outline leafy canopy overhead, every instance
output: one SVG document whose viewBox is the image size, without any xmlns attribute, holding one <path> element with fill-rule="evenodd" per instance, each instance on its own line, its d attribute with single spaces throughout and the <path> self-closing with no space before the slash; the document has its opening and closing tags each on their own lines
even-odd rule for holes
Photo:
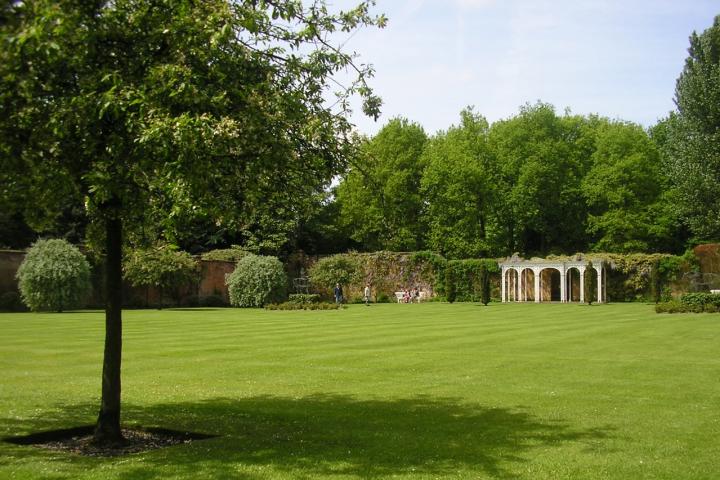
<svg viewBox="0 0 720 480">
<path fill-rule="evenodd" d="M 2 197 L 7 200 L 30 196 L 37 208 L 27 209 L 27 216 L 39 221 L 69 197 L 85 204 L 92 219 L 110 207 L 134 225 L 153 211 L 152 223 L 171 231 L 176 220 L 191 215 L 206 216 L 219 224 L 237 222 L 269 198 L 295 190 L 300 195 L 326 185 L 342 166 L 347 147 L 349 96 L 356 93 L 363 97 L 366 113 L 377 116 L 380 103 L 364 82 L 373 70 L 367 65 L 355 66 L 353 55 L 341 51 L 326 40 L 335 32 L 348 32 L 362 25 L 384 25 L 385 17 L 369 15 L 370 1 L 346 12 L 331 14 L 322 0 L 305 5 L 299 1 L 134 1 L 40 0 L 11 4 L 3 33 L 0 54 L 0 154 L 3 160 Z M 338 73 L 348 69 L 357 73 L 353 82 L 338 91 L 338 101 L 331 110 L 325 98 Z"/>
</svg>

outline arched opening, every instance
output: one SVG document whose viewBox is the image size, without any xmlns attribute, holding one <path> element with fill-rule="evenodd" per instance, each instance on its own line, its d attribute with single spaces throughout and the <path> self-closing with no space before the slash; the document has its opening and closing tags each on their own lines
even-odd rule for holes
<svg viewBox="0 0 720 480">
<path fill-rule="evenodd" d="M 535 275 L 533 270 L 529 268 L 526 268 L 521 271 L 521 301 L 535 301 L 535 294 L 534 283 Z"/>
<path fill-rule="evenodd" d="M 566 282 L 567 302 L 580 302 L 581 298 L 580 290 L 581 286 L 580 281 L 580 270 L 576 267 L 569 267 L 566 273 Z"/>
<path fill-rule="evenodd" d="M 560 271 L 554 268 L 544 268 L 540 274 L 540 301 L 561 301 L 561 278 Z"/>
</svg>

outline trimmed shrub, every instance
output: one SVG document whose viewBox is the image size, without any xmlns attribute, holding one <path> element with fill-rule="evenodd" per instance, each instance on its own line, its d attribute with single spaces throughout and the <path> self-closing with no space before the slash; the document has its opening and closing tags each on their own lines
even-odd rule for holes
<svg viewBox="0 0 720 480">
<path fill-rule="evenodd" d="M 227 278 L 226 283 L 228 287 L 231 305 L 238 307 L 261 307 L 267 304 L 280 301 L 284 297 L 286 290 L 287 278 L 282 264 L 276 257 L 248 254 L 238 261 L 236 268 Z"/>
<path fill-rule="evenodd" d="M 308 276 L 313 285 L 319 288 L 328 289 L 332 289 L 336 283 L 344 286 L 353 283 L 361 281 L 359 264 L 355 256 L 339 254 L 320 259 L 316 263 L 311 266 Z"/>
<path fill-rule="evenodd" d="M 131 250 L 125 257 L 123 268 L 123 277 L 134 287 L 156 287 L 160 292 L 160 306 L 162 306 L 162 297 L 165 292 L 169 292 L 179 304 L 181 288 L 191 285 L 198 280 L 198 264 L 188 252 L 178 251 L 169 245 L 162 245 L 152 248 Z"/>
<path fill-rule="evenodd" d="M 659 303 L 655 306 L 656 313 L 715 313 L 720 312 L 720 295 L 700 292 L 698 293 L 687 293 L 681 296 L 680 301 L 671 301 Z"/>
<path fill-rule="evenodd" d="M 305 294 L 299 293 L 301 294 L 290 294 L 288 298 L 288 303 L 298 303 L 302 304 L 307 303 L 318 303 L 320 300 L 320 295 L 316 294 Z"/>
<path fill-rule="evenodd" d="M 445 269 L 445 278 L 446 284 L 442 289 L 450 301 L 451 297 L 455 301 L 465 302 L 472 301 L 483 301 L 483 289 L 486 289 L 487 302 L 489 303 L 490 299 L 490 274 L 499 272 L 498 264 L 495 260 L 487 259 L 465 259 L 463 260 L 452 260 L 447 262 Z M 488 283 L 483 285 L 484 280 Z"/>
<path fill-rule="evenodd" d="M 62 311 L 66 309 L 82 306 L 90 291 L 90 266 L 84 255 L 74 246 L 62 239 L 38 240 L 29 250 L 16 275 L 19 282 L 19 288 L 23 302 L 33 311 Z"/>
<path fill-rule="evenodd" d="M 327 302 L 300 303 L 294 302 L 284 302 L 286 303 L 274 304 L 276 303 L 265 305 L 265 308 L 269 310 L 336 310 L 344 308 L 343 304 L 338 304 Z"/>
<path fill-rule="evenodd" d="M 481 303 L 486 306 L 490 301 L 490 273 L 488 270 L 487 265 L 482 265 L 480 271 L 480 289 Z"/>
<path fill-rule="evenodd" d="M 228 249 L 216 249 L 202 254 L 200 259 L 210 261 L 224 261 L 236 263 L 241 259 L 251 253 L 236 245 L 234 245 Z"/>
<path fill-rule="evenodd" d="M 448 303 L 454 303 L 456 299 L 456 284 L 454 276 L 454 269 L 448 267 L 445 271 L 445 277 L 444 288 L 446 295 Z"/>
<path fill-rule="evenodd" d="M 720 295 L 716 294 L 709 293 L 703 292 L 699 292 L 695 293 L 687 293 L 683 294 L 680 298 L 680 302 L 685 305 L 694 306 L 704 307 L 707 305 L 711 305 L 716 307 L 720 307 Z"/>
<path fill-rule="evenodd" d="M 586 273 L 584 281 L 585 293 L 584 291 L 585 300 L 588 305 L 592 305 L 596 298 L 597 294 L 597 279 L 596 270 L 594 269 L 593 262 L 589 261 L 586 267 Z"/>
</svg>

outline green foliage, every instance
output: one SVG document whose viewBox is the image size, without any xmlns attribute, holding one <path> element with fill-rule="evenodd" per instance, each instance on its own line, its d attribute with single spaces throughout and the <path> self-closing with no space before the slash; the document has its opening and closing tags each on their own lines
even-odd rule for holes
<svg viewBox="0 0 720 480">
<path fill-rule="evenodd" d="M 120 441 L 121 297 L 121 255 L 123 238 L 177 239 L 196 219 L 238 232 L 258 249 L 276 248 L 299 221 L 301 207 L 331 183 L 332 178 L 343 171 L 351 152 L 350 96 L 362 97 L 362 112 L 377 118 L 381 102 L 366 82 L 373 68 L 355 62 L 355 55 L 338 46 L 336 32 L 350 34 L 362 26 L 384 26 L 386 18 L 369 14 L 373 1 L 362 2 L 356 8 L 333 13 L 324 0 L 309 3 L 241 0 L 75 1 L 34 0 L 3 3 L 0 32 L 0 208 L 7 203 L 33 205 L 29 210 L 39 221 L 54 218 L 63 206 L 84 204 L 95 245 L 106 244 L 108 293 L 102 400 L 95 441 L 114 444 Z M 328 107 L 328 90 L 338 84 L 336 108 Z"/>
<path fill-rule="evenodd" d="M 484 301 L 486 298 L 489 304 L 490 275 L 499 272 L 499 266 L 495 260 L 485 259 L 468 259 L 464 260 L 454 260 L 448 261 L 445 273 L 446 282 L 449 278 L 452 284 L 454 300 L 466 302 L 469 301 Z M 446 296 L 450 297 L 448 290 L 448 286 L 446 283 L 445 290 Z M 483 298 L 483 290 L 487 288 L 487 296 Z"/>
<path fill-rule="evenodd" d="M 672 223 L 668 225 L 663 222 L 668 219 L 665 210 L 668 206 L 663 200 L 662 194 L 667 182 L 660 165 L 658 149 L 641 126 L 629 123 L 615 121 L 601 123 L 596 130 L 595 150 L 592 154 L 592 167 L 582 181 L 582 192 L 589 208 L 588 225 L 587 230 L 592 240 L 591 249 L 598 251 L 627 252 L 662 251 L 674 232 Z"/>
<path fill-rule="evenodd" d="M 454 303 L 457 297 L 456 290 L 455 274 L 455 270 L 451 268 L 446 268 L 444 275 L 444 290 L 446 298 L 449 303 Z"/>
<path fill-rule="evenodd" d="M 690 46 L 684 68 L 676 83 L 675 100 L 678 110 L 663 122 L 664 144 L 668 168 L 676 193 L 676 207 L 697 238 L 720 239 L 720 16 L 716 16 L 712 26 L 700 34 L 693 32 L 690 38 Z"/>
<path fill-rule="evenodd" d="M 670 282 L 677 280 L 680 272 L 690 270 L 693 263 L 698 262 L 691 251 L 683 256 L 676 256 L 665 254 L 602 254 L 603 258 L 610 262 L 609 278 L 607 288 L 608 297 L 618 301 L 628 301 L 654 299 L 652 270 L 656 267 L 658 277 L 654 280 L 658 290 L 662 292 Z"/>
<path fill-rule="evenodd" d="M 657 304 L 662 300 L 663 290 L 663 281 L 661 274 L 659 270 L 659 262 L 652 263 L 652 265 L 650 272 L 651 297 L 655 304 Z"/>
<path fill-rule="evenodd" d="M 445 271 L 447 265 L 447 261 L 443 256 L 431 251 L 418 251 L 410 254 L 409 259 L 409 267 L 407 271 L 408 276 L 411 271 L 417 271 L 418 275 L 427 280 L 433 287 L 437 293 L 441 294 L 445 293 L 444 285 Z"/>
<path fill-rule="evenodd" d="M 318 303 L 320 300 L 320 295 L 316 294 L 305 294 L 299 293 L 301 294 L 290 294 L 288 298 L 288 303 L 302 303 L 300 304 L 309 303 Z"/>
<path fill-rule="evenodd" d="M 33 311 L 61 311 L 71 308 L 81 306 L 90 291 L 90 269 L 89 264 L 84 255 L 74 246 L 64 240 L 56 239 L 40 240 L 33 244 L 19 268 L 16 275 L 23 302 Z"/>
<path fill-rule="evenodd" d="M 269 303 L 276 302 L 282 299 L 286 293 L 287 279 L 282 263 L 275 257 L 249 254 L 238 261 L 236 268 L 228 277 L 226 281 L 228 286 L 231 305 L 238 307 L 261 307 Z"/>
<path fill-rule="evenodd" d="M 681 296 L 680 301 L 683 305 L 700 306 L 712 305 L 716 307 L 720 307 L 720 295 L 716 294 L 701 292 L 694 292 L 692 293 L 686 293 Z"/>
<path fill-rule="evenodd" d="M 233 245 L 231 248 L 225 249 L 217 249 L 206 252 L 201 255 L 201 260 L 214 261 L 223 261 L 236 263 L 245 256 L 249 254 L 249 251 L 237 245 Z"/>
<path fill-rule="evenodd" d="M 347 255 L 340 254 L 322 258 L 310 267 L 308 274 L 310 281 L 318 288 L 332 289 L 337 282 L 343 285 L 347 285 L 361 281 L 360 277 L 361 273 L 358 258 L 353 255 Z"/>
<path fill-rule="evenodd" d="M 481 267 L 479 274 L 480 292 L 480 300 L 483 305 L 488 305 L 491 299 L 490 272 L 487 265 L 483 264 Z"/>
<path fill-rule="evenodd" d="M 585 300 L 588 305 L 592 305 L 593 302 L 596 301 L 597 295 L 597 286 L 598 284 L 596 272 L 592 261 L 589 261 L 586 266 L 584 281 L 584 286 L 585 290 L 584 294 Z"/>
<path fill-rule="evenodd" d="M 160 289 L 161 298 L 164 292 L 171 292 L 178 302 L 180 297 L 179 292 L 182 287 L 190 286 L 198 281 L 198 265 L 195 259 L 186 252 L 178 251 L 173 247 L 168 245 L 161 245 L 155 247 L 131 250 L 126 255 L 123 267 L 123 276 L 130 284 L 136 287 L 154 287 Z"/>
<path fill-rule="evenodd" d="M 487 237 L 487 231 L 495 206 L 495 185 L 493 177 L 496 167 L 487 143 L 488 122 L 469 108 L 461 111 L 461 124 L 450 128 L 447 132 L 440 132 L 428 142 L 423 153 L 421 163 L 426 165 L 422 175 L 421 191 L 427 204 L 424 214 L 428 228 L 427 235 L 427 245 L 448 258 L 462 258 L 481 257 L 487 255 L 490 249 Z"/>
<path fill-rule="evenodd" d="M 287 302 L 278 304 L 274 303 L 265 305 L 265 308 L 269 310 L 337 310 L 345 308 L 342 304 L 338 304 L 327 302 L 320 302 L 316 301 L 310 302 L 301 302 L 289 301 Z"/>
<path fill-rule="evenodd" d="M 585 220 L 587 212 L 580 188 L 581 179 L 587 174 L 597 119 L 557 115 L 550 104 L 538 103 L 534 105 L 525 105 L 515 117 L 497 122 L 490 128 L 488 142 L 498 164 L 494 179 L 497 191 L 494 220 L 488 228 L 488 240 L 493 247 L 490 255 L 507 255 L 517 252 L 546 254 L 551 249 L 563 251 L 576 251 L 586 246 Z"/>
<path fill-rule="evenodd" d="M 669 301 L 656 304 L 655 309 L 656 313 L 716 313 L 720 312 L 720 295 L 714 295 L 717 299 L 707 299 L 695 297 L 679 300 L 681 301 Z"/>
<path fill-rule="evenodd" d="M 352 239 L 359 242 L 368 250 L 382 250 L 409 251 L 416 250 L 422 246 L 424 233 L 421 216 L 424 201 L 419 191 L 423 167 L 421 156 L 427 137 L 420 125 L 401 118 L 396 118 L 387 123 L 377 135 L 360 146 L 360 159 L 355 162 L 343 181 L 337 188 L 337 200 L 340 205 L 340 221 Z"/>
<path fill-rule="evenodd" d="M 286 240 L 288 229 L 298 224 L 297 206 L 323 189 L 344 167 L 350 146 L 343 139 L 350 130 L 348 98 L 359 94 L 369 115 L 377 116 L 380 102 L 366 82 L 373 68 L 354 63 L 354 54 L 325 40 L 334 31 L 350 32 L 364 26 L 385 26 L 385 17 L 371 15 L 368 1 L 345 12 L 334 13 L 321 1 L 309 7 L 296 2 L 160 1 L 155 8 L 133 1 L 63 3 L 40 0 L 32 2 L 11 2 L 4 13 L 0 54 L 0 149 L 3 167 L 0 182 L 15 201 L 32 198 L 37 221 L 56 216 L 58 206 L 86 203 L 91 221 L 101 220 L 109 209 L 121 213 L 129 233 L 147 228 L 170 237 L 180 237 L 195 219 L 238 232 L 259 249 L 266 247 L 258 238 L 273 240 L 272 248 L 277 248 L 277 234 Z M 326 90 L 337 85 L 335 76 L 349 69 L 356 75 L 344 78 L 336 110 L 327 109 Z"/>
</svg>

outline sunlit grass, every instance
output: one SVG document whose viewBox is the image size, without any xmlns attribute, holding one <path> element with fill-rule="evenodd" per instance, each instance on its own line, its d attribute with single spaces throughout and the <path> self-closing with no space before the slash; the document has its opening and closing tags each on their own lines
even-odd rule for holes
<svg viewBox="0 0 720 480">
<path fill-rule="evenodd" d="M 120 458 L 98 459 L 0 443 L 0 478 L 226 478 L 259 479 L 334 478 L 713 479 L 720 470 L 720 314 L 656 315 L 651 306 L 638 304 L 592 306 L 560 305 L 395 304 L 351 307 L 341 311 L 299 312 L 226 309 L 125 312 L 123 384 L 124 422 L 130 425 L 154 426 L 220 435 L 216 438 Z M 93 423 L 98 404 L 104 317 L 99 311 L 61 314 L 0 314 L 0 435 L 4 437 Z"/>
</svg>

